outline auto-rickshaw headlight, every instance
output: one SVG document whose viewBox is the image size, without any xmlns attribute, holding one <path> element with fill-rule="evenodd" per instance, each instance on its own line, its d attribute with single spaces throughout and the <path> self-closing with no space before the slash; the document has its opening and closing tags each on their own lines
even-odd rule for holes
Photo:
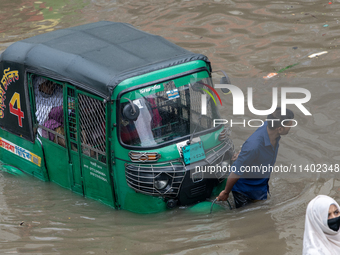
<svg viewBox="0 0 340 255">
<path fill-rule="evenodd" d="M 154 162 L 158 161 L 159 158 L 161 158 L 161 156 L 159 153 L 155 152 L 136 152 L 130 151 L 129 154 L 128 154 L 132 162 Z"/>
<path fill-rule="evenodd" d="M 221 171 L 216 171 L 215 173 L 216 177 L 220 180 L 220 179 L 224 179 L 227 175 L 229 173 L 230 167 L 229 168 L 230 163 L 228 161 L 224 161 L 222 162 L 221 163 Z"/>
<path fill-rule="evenodd" d="M 225 169 L 227 169 L 229 165 L 229 162 L 228 161 L 224 161 L 221 163 L 221 167 Z"/>
<path fill-rule="evenodd" d="M 156 177 L 155 176 L 154 183 L 154 187 L 159 190 L 162 190 L 163 189 L 168 185 L 169 181 L 169 176 L 167 174 L 163 173 L 161 174 Z"/>
</svg>

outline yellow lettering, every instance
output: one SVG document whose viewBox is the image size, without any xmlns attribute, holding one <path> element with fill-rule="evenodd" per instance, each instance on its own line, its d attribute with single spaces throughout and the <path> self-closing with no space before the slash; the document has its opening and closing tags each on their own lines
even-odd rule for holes
<svg viewBox="0 0 340 255">
<path fill-rule="evenodd" d="M 2 85 L 3 85 L 5 90 L 7 90 L 7 86 L 15 80 L 19 80 L 19 75 L 18 71 L 11 71 L 10 73 L 10 68 L 6 68 L 8 69 L 4 69 L 4 74 L 1 80 Z"/>
</svg>

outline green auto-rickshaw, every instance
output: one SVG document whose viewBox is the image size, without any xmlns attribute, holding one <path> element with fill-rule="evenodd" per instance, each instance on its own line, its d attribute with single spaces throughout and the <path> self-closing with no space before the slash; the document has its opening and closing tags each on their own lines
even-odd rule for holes
<svg viewBox="0 0 340 255">
<path fill-rule="evenodd" d="M 12 44 L 1 54 L 0 61 L 1 82 L 0 87 L 0 161 L 45 181 L 51 181 L 86 197 L 92 198 L 113 207 L 141 213 L 159 212 L 180 205 L 188 205 L 203 201 L 210 197 L 213 191 L 223 188 L 227 173 L 223 172 L 205 173 L 197 171 L 197 167 L 230 164 L 230 158 L 233 153 L 233 145 L 229 135 L 229 128 L 221 125 L 214 126 L 214 119 L 219 119 L 211 76 L 211 67 L 207 56 L 190 52 L 160 37 L 143 32 L 128 24 L 104 21 L 60 30 L 35 36 Z M 212 96 L 204 97 L 209 91 Z M 202 107 L 206 108 L 202 114 Z"/>
</svg>

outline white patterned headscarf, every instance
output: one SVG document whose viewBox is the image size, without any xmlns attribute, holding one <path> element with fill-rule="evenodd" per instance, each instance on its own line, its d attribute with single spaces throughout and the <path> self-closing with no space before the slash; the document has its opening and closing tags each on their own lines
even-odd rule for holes
<svg viewBox="0 0 340 255">
<path fill-rule="evenodd" d="M 323 195 L 319 195 L 312 200 L 311 200 L 307 207 L 306 213 L 305 226 L 304 236 L 303 243 L 303 255 L 333 255 L 340 254 L 340 229 L 338 232 L 331 230 L 328 226 L 328 214 L 330 205 L 335 204 L 340 212 L 339 204 L 333 199 L 327 196 Z"/>
</svg>

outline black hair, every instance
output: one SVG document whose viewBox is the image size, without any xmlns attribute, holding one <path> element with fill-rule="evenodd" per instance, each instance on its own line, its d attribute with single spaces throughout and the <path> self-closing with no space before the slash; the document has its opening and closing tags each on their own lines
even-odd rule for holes
<svg viewBox="0 0 340 255">
<path fill-rule="evenodd" d="M 283 127 L 282 122 L 286 120 L 289 120 L 294 118 L 294 114 L 291 110 L 287 109 L 286 108 L 286 113 L 284 116 L 281 111 L 281 107 L 277 107 L 275 111 L 267 116 L 267 125 L 269 129 L 273 130 L 279 127 Z"/>
</svg>

